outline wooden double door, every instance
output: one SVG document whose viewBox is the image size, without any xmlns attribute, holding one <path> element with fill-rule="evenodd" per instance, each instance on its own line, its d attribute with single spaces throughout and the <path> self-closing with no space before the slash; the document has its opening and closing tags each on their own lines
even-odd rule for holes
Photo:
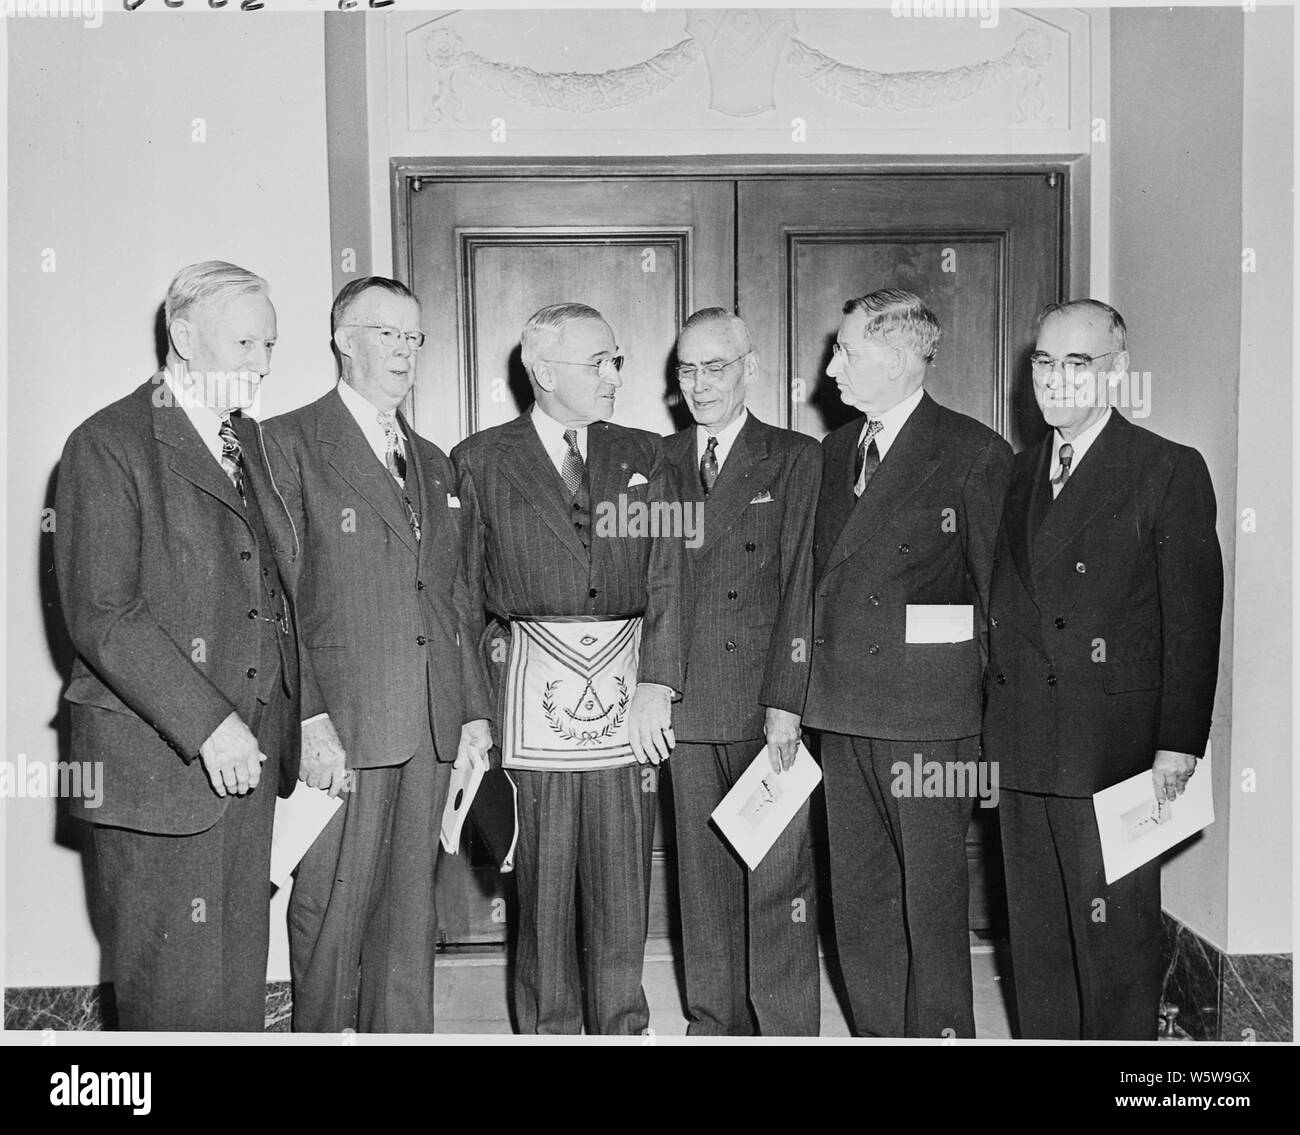
<svg viewBox="0 0 1300 1135">
<path fill-rule="evenodd" d="M 558 301 L 583 301 L 604 313 L 627 360 L 614 421 L 667 434 L 690 423 L 673 375 L 675 334 L 691 311 L 714 305 L 737 311 L 751 328 L 761 371 L 748 405 L 759 418 L 820 438 L 851 415 L 825 372 L 844 300 L 883 287 L 901 287 L 921 294 L 943 324 L 943 339 L 926 386 L 940 402 L 985 422 L 1021 448 L 1043 429 L 1028 386 L 1027 363 L 1036 312 L 1059 297 L 1063 272 L 1065 179 L 1052 172 L 892 174 L 729 168 L 724 171 L 573 167 L 549 163 L 523 167 L 400 167 L 395 182 L 399 273 L 421 299 L 427 336 L 411 407 L 415 428 L 447 451 L 470 433 L 511 420 L 532 401 L 519 353 L 519 331 L 532 311 Z M 442 935 L 449 944 L 504 940 L 514 910 L 508 885 L 471 834 L 459 857 L 443 857 L 438 886 Z M 992 814 L 977 809 L 968 841 L 973 929 L 998 922 L 1000 872 Z M 662 797 L 655 843 L 651 933 L 669 934 L 675 922 L 670 772 Z"/>
</svg>

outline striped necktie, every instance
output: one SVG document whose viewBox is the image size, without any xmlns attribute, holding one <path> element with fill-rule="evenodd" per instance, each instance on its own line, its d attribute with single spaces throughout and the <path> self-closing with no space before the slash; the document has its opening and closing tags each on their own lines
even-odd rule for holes
<svg viewBox="0 0 1300 1135">
<path fill-rule="evenodd" d="M 246 506 L 247 502 L 242 457 L 242 448 L 233 427 L 230 415 L 226 414 L 221 420 L 219 435 L 222 444 L 221 463 L 224 470 L 239 494 L 241 500 Z"/>
<path fill-rule="evenodd" d="M 875 437 L 883 428 L 883 424 L 877 419 L 869 419 L 865 433 L 858 447 L 855 464 L 854 496 L 860 498 L 874 475 L 880 463 L 880 457 Z"/>
</svg>

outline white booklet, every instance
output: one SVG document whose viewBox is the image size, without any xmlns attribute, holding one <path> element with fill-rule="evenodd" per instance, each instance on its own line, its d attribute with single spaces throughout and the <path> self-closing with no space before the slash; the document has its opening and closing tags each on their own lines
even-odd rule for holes
<svg viewBox="0 0 1300 1135">
<path fill-rule="evenodd" d="M 732 846 L 752 871 L 756 868 L 822 779 L 821 769 L 801 743 L 791 769 L 779 774 L 773 771 L 766 747 L 762 750 L 713 812 L 712 818 Z"/>
<path fill-rule="evenodd" d="M 343 803 L 342 797 L 330 797 L 325 790 L 310 787 L 300 780 L 289 797 L 276 799 L 273 825 L 270 870 L 270 880 L 277 888 L 283 887 L 296 867 Z"/>
<path fill-rule="evenodd" d="M 1205 755 L 1199 762 L 1183 793 L 1173 801 L 1156 801 L 1152 773 L 1147 770 L 1095 794 L 1093 800 L 1102 852 L 1106 881 L 1109 885 L 1211 824 L 1214 820 L 1211 776 L 1212 772 L 1210 747 L 1207 743 Z"/>
<path fill-rule="evenodd" d="M 458 854 L 463 826 L 486 770 L 486 766 L 476 761 L 468 761 L 464 767 L 452 770 L 446 803 L 441 821 L 440 838 L 443 851 L 453 855 Z"/>
</svg>

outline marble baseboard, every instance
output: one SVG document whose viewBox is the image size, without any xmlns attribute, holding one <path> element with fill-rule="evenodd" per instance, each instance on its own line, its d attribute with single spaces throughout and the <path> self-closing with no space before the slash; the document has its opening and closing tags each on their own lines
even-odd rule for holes
<svg viewBox="0 0 1300 1135">
<path fill-rule="evenodd" d="M 83 987 L 39 987 L 6 989 L 4 997 L 4 1030 L 9 1031 L 100 1031 L 116 1029 L 116 1015 L 111 984 Z M 292 1002 L 290 982 L 268 982 L 266 999 L 265 1032 L 290 1032 Z"/>
<path fill-rule="evenodd" d="M 1293 1040 L 1293 984 L 1291 955 L 1227 955 L 1166 913 L 1163 917 L 1163 942 L 1162 959 L 1165 976 L 1161 1007 L 1169 1040 L 1184 1036 L 1191 1040 L 1285 1042 Z"/>
</svg>

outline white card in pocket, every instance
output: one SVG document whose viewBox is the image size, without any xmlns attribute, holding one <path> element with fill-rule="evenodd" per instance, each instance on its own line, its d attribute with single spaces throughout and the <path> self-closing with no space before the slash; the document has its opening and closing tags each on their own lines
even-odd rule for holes
<svg viewBox="0 0 1300 1135">
<path fill-rule="evenodd" d="M 909 644 L 950 643 L 969 641 L 974 637 L 973 604 L 907 604 L 906 612 L 905 642 Z"/>
</svg>

